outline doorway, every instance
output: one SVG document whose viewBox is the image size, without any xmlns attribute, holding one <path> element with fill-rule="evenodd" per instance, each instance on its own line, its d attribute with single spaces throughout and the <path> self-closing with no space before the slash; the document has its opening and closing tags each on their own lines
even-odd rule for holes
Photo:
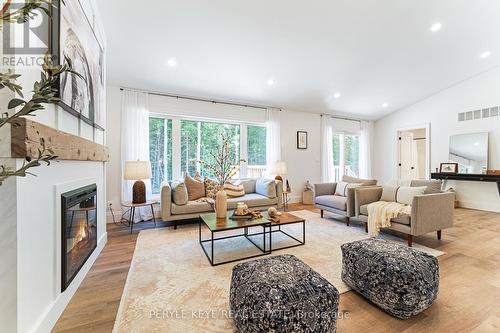
<svg viewBox="0 0 500 333">
<path fill-rule="evenodd" d="M 429 148 L 430 146 L 429 125 L 419 127 L 409 128 L 397 130 L 396 160 L 397 178 L 400 182 L 409 181 L 416 179 L 429 179 L 430 173 L 430 155 Z"/>
</svg>

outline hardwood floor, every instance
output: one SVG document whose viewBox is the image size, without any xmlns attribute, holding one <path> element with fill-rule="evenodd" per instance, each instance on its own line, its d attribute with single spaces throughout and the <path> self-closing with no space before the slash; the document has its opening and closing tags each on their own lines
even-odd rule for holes
<svg viewBox="0 0 500 333">
<path fill-rule="evenodd" d="M 440 291 L 437 301 L 432 307 L 415 317 L 405 321 L 396 319 L 386 314 L 354 292 L 349 292 L 341 295 L 339 310 L 345 315 L 337 322 L 338 332 L 479 332 L 500 332 L 500 214 L 458 208 L 455 212 L 455 227 L 444 231 L 441 242 L 437 239 L 436 233 L 414 238 L 414 242 L 444 251 L 446 255 L 439 257 L 440 267 Z M 151 222 L 137 225 L 132 236 L 127 228 L 108 225 L 108 243 L 57 323 L 53 332 L 111 332 L 132 257 L 139 229 L 154 227 Z M 305 209 L 315 210 L 310 206 L 290 203 L 290 211 Z M 365 228 L 353 219 L 350 227 L 357 228 Z M 325 212 L 325 217 L 333 216 Z M 159 227 L 166 225 L 159 222 Z"/>
</svg>

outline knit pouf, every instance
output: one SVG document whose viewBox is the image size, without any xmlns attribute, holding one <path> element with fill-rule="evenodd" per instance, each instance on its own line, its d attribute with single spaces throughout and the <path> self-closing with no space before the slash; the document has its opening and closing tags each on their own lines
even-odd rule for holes
<svg viewBox="0 0 500 333">
<path fill-rule="evenodd" d="M 230 305 L 235 324 L 238 331 L 243 333 L 258 332 L 335 332 L 339 297 L 339 291 L 320 275 L 293 255 L 281 255 L 264 259 L 251 261 L 236 265 L 233 269 L 230 293 Z"/>
<path fill-rule="evenodd" d="M 342 280 L 360 294 L 388 313 L 400 319 L 405 319 L 418 314 L 432 305 L 437 297 L 439 285 L 439 269 L 438 260 L 434 257 L 421 251 L 411 248 L 405 245 L 380 239 L 373 238 L 345 244 L 341 246 L 343 259 L 342 274 Z"/>
</svg>

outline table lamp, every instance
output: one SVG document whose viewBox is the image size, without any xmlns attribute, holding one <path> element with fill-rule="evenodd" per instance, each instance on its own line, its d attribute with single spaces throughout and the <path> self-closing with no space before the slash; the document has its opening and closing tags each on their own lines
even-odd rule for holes
<svg viewBox="0 0 500 333">
<path fill-rule="evenodd" d="M 282 161 L 278 161 L 276 162 L 274 167 L 276 175 L 275 180 L 283 181 L 282 175 L 283 176 L 287 174 L 287 167 L 286 162 Z"/>
<path fill-rule="evenodd" d="M 146 188 L 145 183 L 141 180 L 148 179 L 152 178 L 150 161 L 142 161 L 138 160 L 136 161 L 125 161 L 124 178 L 126 180 L 136 180 L 132 188 L 132 203 L 137 204 L 146 203 Z"/>
</svg>

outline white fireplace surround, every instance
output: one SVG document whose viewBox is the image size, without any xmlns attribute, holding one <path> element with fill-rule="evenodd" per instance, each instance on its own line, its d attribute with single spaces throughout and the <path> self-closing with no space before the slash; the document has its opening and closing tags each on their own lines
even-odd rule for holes
<svg viewBox="0 0 500 333">
<path fill-rule="evenodd" d="M 56 216 L 55 227 L 56 238 L 55 254 L 55 278 L 53 283 L 54 301 L 52 305 L 47 312 L 42 318 L 41 322 L 36 325 L 38 332 L 49 332 L 54 326 L 60 316 L 80 285 L 86 275 L 99 255 L 107 241 L 107 233 L 105 232 L 97 239 L 97 247 L 82 267 L 66 290 L 61 293 L 61 213 L 61 194 L 73 190 L 89 185 L 100 183 L 97 178 L 86 178 L 78 180 L 58 184 L 54 186 L 55 198 L 55 212 L 59 212 Z M 98 185 L 97 204 L 105 204 L 104 198 L 102 197 L 105 192 Z M 98 229 L 105 228 L 106 221 L 102 220 L 98 220 Z M 98 213 L 97 218 L 102 218 Z"/>
</svg>

